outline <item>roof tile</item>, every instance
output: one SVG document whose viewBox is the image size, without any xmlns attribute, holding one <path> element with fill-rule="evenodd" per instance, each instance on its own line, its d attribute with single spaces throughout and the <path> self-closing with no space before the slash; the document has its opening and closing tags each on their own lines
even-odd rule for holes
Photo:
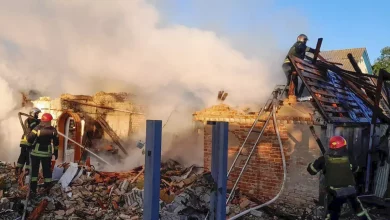
<svg viewBox="0 0 390 220">
<path fill-rule="evenodd" d="M 355 71 L 349 60 L 347 56 L 349 52 L 350 53 L 351 53 L 356 61 L 357 62 L 361 61 L 362 58 L 365 50 L 367 49 L 365 48 L 353 48 L 349 49 L 337 50 L 321 51 L 320 55 L 324 57 L 327 61 L 341 63 L 343 64 L 340 68 L 351 71 Z"/>
</svg>

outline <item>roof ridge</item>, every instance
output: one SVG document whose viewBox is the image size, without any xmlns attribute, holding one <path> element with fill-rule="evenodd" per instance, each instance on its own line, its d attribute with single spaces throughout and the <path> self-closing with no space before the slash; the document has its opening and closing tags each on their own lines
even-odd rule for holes
<svg viewBox="0 0 390 220">
<path fill-rule="evenodd" d="M 367 50 L 367 48 L 365 47 L 361 47 L 357 48 L 353 48 L 339 49 L 330 50 L 320 51 L 323 52 L 328 52 L 339 51 L 354 50 Z"/>
</svg>

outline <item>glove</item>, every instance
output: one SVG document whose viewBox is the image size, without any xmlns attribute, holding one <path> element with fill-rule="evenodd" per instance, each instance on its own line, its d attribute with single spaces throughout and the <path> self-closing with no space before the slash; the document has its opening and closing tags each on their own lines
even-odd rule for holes
<svg viewBox="0 0 390 220">
<path fill-rule="evenodd" d="M 58 156 L 58 150 L 55 150 L 53 154 L 55 156 L 55 160 L 57 160 Z"/>
</svg>

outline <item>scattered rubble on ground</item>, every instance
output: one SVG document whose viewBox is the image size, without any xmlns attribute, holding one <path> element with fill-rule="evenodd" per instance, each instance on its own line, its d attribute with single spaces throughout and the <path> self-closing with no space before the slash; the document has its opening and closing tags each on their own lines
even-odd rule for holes
<svg viewBox="0 0 390 220">
<path fill-rule="evenodd" d="M 66 163 L 54 167 L 53 178 L 57 182 L 46 195 L 41 193 L 36 198 L 32 198 L 27 208 L 30 220 L 69 219 L 126 219 L 133 220 L 142 219 L 143 209 L 144 168 L 140 166 L 126 172 L 101 172 L 94 170 L 93 166 L 81 166 L 74 163 Z M 192 166 L 185 168 L 175 161 L 169 160 L 161 165 L 160 219 L 204 219 L 207 214 L 212 191 L 215 187 L 210 172 L 204 172 L 202 167 Z M 28 188 L 22 178 L 17 179 L 14 174 L 14 165 L 0 162 L 0 219 L 19 219 L 23 213 L 24 202 Z M 251 212 L 242 219 L 320 219 L 312 216 L 321 216 L 320 208 L 310 207 L 303 211 L 287 205 L 278 206 L 276 205 Z M 247 209 L 262 204 L 256 198 L 243 194 L 238 189 L 231 203 L 227 208 L 227 216 L 231 217 Z M 39 182 L 42 183 L 43 178 L 40 174 Z"/>
<path fill-rule="evenodd" d="M 142 219 L 143 205 L 144 167 L 137 167 L 127 172 L 99 172 L 92 167 L 80 166 L 74 163 L 65 163 L 55 167 L 53 173 L 53 180 L 59 181 L 51 189 L 48 195 L 38 194 L 37 198 L 31 199 L 28 207 L 31 219 L 129 219 L 133 220 Z M 162 164 L 161 173 L 161 188 L 160 195 L 161 215 L 184 215 L 201 211 L 207 213 L 207 205 L 210 195 L 207 176 L 200 167 L 192 166 L 185 168 L 172 159 Z M 11 164 L 1 163 L 0 170 L 0 186 L 3 192 L 0 205 L 0 211 L 16 219 L 23 214 L 23 205 L 28 188 L 24 183 L 22 178 L 16 179 L 14 172 L 14 168 Z M 195 200 L 202 198 L 200 204 Z M 41 184 L 42 178 L 38 179 Z M 31 218 L 34 213 L 35 218 Z"/>
</svg>

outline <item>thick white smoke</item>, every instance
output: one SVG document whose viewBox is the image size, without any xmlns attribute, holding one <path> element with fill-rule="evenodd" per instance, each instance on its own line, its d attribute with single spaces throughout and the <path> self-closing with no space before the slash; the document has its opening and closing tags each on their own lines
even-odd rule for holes
<svg viewBox="0 0 390 220">
<path fill-rule="evenodd" d="M 98 91 L 115 92 L 127 91 L 139 95 L 149 107 L 148 118 L 166 120 L 171 112 L 176 109 L 171 120 L 164 130 L 176 135 L 183 131 L 188 133 L 191 123 L 191 113 L 204 107 L 215 104 L 217 93 L 221 88 L 230 93 L 226 101 L 235 106 L 243 104 L 260 104 L 277 83 L 284 83 L 285 79 L 280 67 L 285 51 L 279 52 L 276 40 L 264 42 L 260 38 L 252 44 L 262 44 L 267 50 L 260 59 L 254 56 L 246 56 L 232 45 L 228 38 L 221 37 L 214 32 L 169 23 L 161 19 L 157 7 L 142 0 L 120 1 L 7 1 L 3 0 L 0 9 L 0 91 L 2 95 L 0 109 L 0 145 L 2 152 L 8 152 L 0 155 L 0 160 L 15 161 L 19 150 L 18 143 L 22 131 L 16 117 L 17 108 L 20 107 L 20 91 L 36 90 L 45 96 L 58 97 L 61 93 L 82 94 L 93 94 Z M 195 157 L 191 152 L 182 149 L 195 149 L 180 140 L 182 157 L 191 159 Z M 270 29 L 264 31 L 264 39 L 271 39 Z M 172 151 L 165 147 L 165 152 Z M 203 154 L 198 149 L 198 155 Z"/>
</svg>

